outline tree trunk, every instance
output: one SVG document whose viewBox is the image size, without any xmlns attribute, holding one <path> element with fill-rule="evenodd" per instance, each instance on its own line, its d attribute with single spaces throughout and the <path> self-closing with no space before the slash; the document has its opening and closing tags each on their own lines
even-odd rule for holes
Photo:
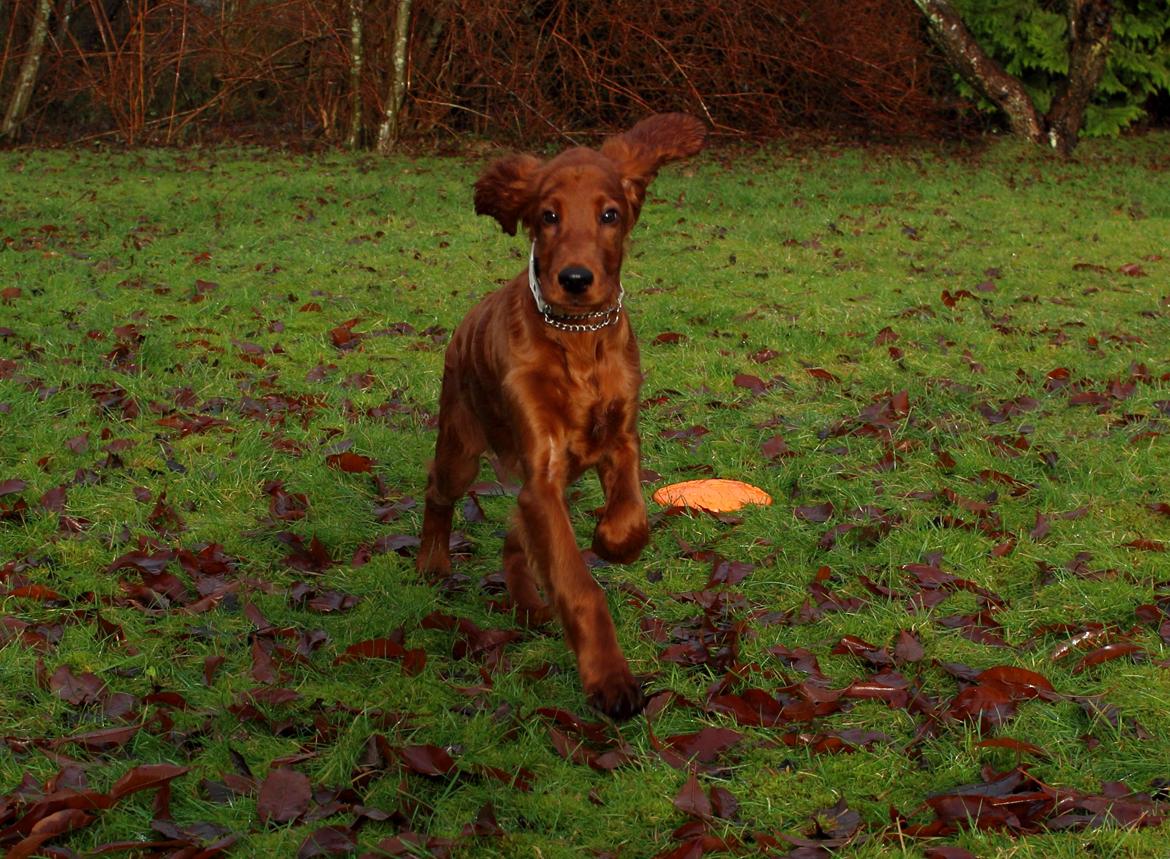
<svg viewBox="0 0 1170 859">
<path fill-rule="evenodd" d="M 0 138 L 15 138 L 26 113 L 35 85 L 48 30 L 48 23 L 51 10 L 51 0 L 38 0 L 35 10 L 27 49 L 6 113 L 0 126 Z"/>
<path fill-rule="evenodd" d="M 382 154 L 389 153 L 398 138 L 400 130 L 400 115 L 405 99 L 407 85 L 406 73 L 411 0 L 398 0 L 395 21 L 395 30 L 391 61 L 391 74 L 385 106 L 385 117 L 379 129 L 377 151 Z"/>
<path fill-rule="evenodd" d="M 361 143 L 362 125 L 362 108 L 361 79 L 364 61 L 364 52 L 362 26 L 363 0 L 349 0 L 350 22 L 351 33 L 349 83 L 350 89 L 350 121 L 346 144 L 351 149 L 357 149 Z"/>
<path fill-rule="evenodd" d="M 1062 155 L 1068 155 L 1076 145 L 1085 110 L 1104 72 L 1112 35 L 1112 0 L 1068 0 L 1069 26 L 1068 30 L 1069 68 L 1065 85 L 1055 98 L 1047 115 L 1049 144 Z"/>
<path fill-rule="evenodd" d="M 1033 142 L 1040 143 L 1044 141 L 1044 123 L 1030 96 L 1020 81 L 1003 70 L 1001 66 L 980 47 L 949 0 L 912 0 L 926 17 L 932 37 L 944 54 L 951 68 L 978 92 L 1002 110 L 1006 116 L 1012 132 Z"/>
</svg>

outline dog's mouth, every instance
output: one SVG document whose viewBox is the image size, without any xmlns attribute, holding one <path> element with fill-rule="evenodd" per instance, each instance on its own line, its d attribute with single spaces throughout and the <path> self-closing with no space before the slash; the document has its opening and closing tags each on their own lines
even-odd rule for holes
<svg viewBox="0 0 1170 859">
<path fill-rule="evenodd" d="M 609 289 L 592 291 L 587 295 L 579 295 L 561 289 L 555 290 L 559 295 L 550 296 L 546 294 L 546 299 L 567 313 L 579 313 L 599 311 L 611 307 L 616 303 L 620 285 L 618 289 Z"/>
<path fill-rule="evenodd" d="M 549 324 L 568 330 L 596 330 L 614 323 L 621 314 L 624 294 L 619 281 L 614 288 L 607 277 L 600 284 L 591 270 L 583 266 L 569 265 L 558 270 L 550 285 L 540 277 L 541 267 L 533 248 L 529 264 L 529 285 L 538 310 Z"/>
<path fill-rule="evenodd" d="M 585 265 L 573 263 L 554 268 L 542 266 L 533 248 L 529 266 L 529 280 L 535 295 L 538 289 L 541 300 L 569 311 L 578 312 L 603 309 L 614 303 L 621 289 L 620 278 L 609 276 Z"/>
</svg>

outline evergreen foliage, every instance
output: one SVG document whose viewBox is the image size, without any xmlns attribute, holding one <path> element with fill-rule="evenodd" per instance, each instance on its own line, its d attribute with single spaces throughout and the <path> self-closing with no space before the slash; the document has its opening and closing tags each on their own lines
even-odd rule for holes
<svg viewBox="0 0 1170 859">
<path fill-rule="evenodd" d="M 1170 92 L 1170 2 L 1166 0 L 1117 0 L 1113 20 L 1114 35 L 1105 72 L 1094 98 L 1086 110 L 1083 135 L 1089 137 L 1115 136 L 1122 130 L 1145 117 L 1149 100 L 1160 92 Z M 975 38 L 1009 73 L 1022 81 L 1042 114 L 1047 112 L 1067 73 L 1069 61 L 1067 42 L 1068 21 L 1064 3 L 1057 0 L 957 0 L 956 5 Z M 960 79 L 957 84 L 962 96 L 977 98 L 973 89 Z M 980 110 L 995 111 L 991 103 L 979 98 Z"/>
</svg>

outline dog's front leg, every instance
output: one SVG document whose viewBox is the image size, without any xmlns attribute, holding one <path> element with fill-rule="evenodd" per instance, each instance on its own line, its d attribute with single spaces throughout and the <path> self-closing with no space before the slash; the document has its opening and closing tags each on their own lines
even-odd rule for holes
<svg viewBox="0 0 1170 859">
<path fill-rule="evenodd" d="M 617 640 L 616 632 L 602 588 L 596 583 L 581 557 L 571 525 L 564 495 L 566 477 L 563 473 L 549 474 L 547 450 L 542 458 L 538 452 L 527 468 L 526 480 L 519 497 L 519 510 L 524 548 L 533 569 L 542 579 L 551 602 L 562 622 L 568 644 L 576 655 L 583 688 L 591 705 L 612 718 L 625 720 L 640 711 L 644 703 L 641 687 L 632 675 Z"/>
<path fill-rule="evenodd" d="M 596 465 L 606 500 L 605 508 L 594 532 L 592 548 L 601 558 L 618 563 L 630 563 L 638 558 L 650 538 L 644 499 L 641 490 L 639 444 L 637 435 L 631 432 L 624 434 L 613 442 L 606 454 Z"/>
</svg>

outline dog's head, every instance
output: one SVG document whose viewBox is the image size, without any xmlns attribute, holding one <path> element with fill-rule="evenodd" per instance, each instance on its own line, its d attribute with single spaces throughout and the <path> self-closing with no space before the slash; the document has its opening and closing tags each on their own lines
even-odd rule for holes
<svg viewBox="0 0 1170 859">
<path fill-rule="evenodd" d="M 493 162 L 475 184 L 475 211 L 495 218 L 509 236 L 516 233 L 518 225 L 523 224 L 535 245 L 536 266 L 545 300 L 572 313 L 612 305 L 618 293 L 624 241 L 639 215 L 649 185 L 663 164 L 696 154 L 703 146 L 706 130 L 701 122 L 690 115 L 675 113 L 652 115 L 622 134 L 607 138 L 599 149 L 572 148 L 545 162 L 528 154 L 515 154 Z"/>
</svg>

